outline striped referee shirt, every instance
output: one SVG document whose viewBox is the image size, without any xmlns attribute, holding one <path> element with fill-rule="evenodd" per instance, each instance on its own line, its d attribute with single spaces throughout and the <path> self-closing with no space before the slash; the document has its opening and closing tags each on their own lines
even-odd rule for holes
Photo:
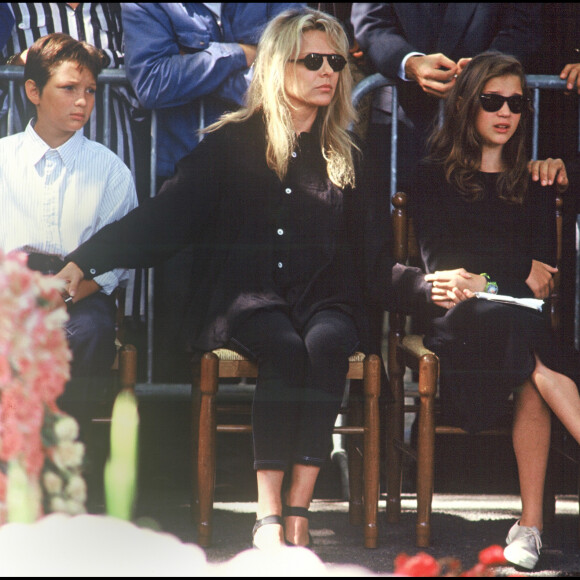
<svg viewBox="0 0 580 580">
<path fill-rule="evenodd" d="M 14 15 L 15 21 L 11 36 L 2 50 L 3 61 L 27 49 L 39 38 L 53 32 L 63 32 L 79 40 L 87 42 L 105 51 L 110 60 L 108 68 L 123 68 L 124 63 L 123 42 L 120 3 L 80 3 L 75 10 L 66 3 L 7 3 Z M 109 148 L 116 153 L 129 167 L 135 177 L 135 160 L 131 121 L 131 106 L 138 104 L 131 87 L 112 86 L 110 104 L 112 111 Z M 14 132 L 22 132 L 29 121 L 35 114 L 34 106 L 27 100 L 23 87 L 15 92 L 14 115 Z M 90 139 L 103 143 L 103 100 L 102 91 L 98 91 L 95 106 L 90 120 L 85 127 L 85 135 Z M 5 115 L 7 111 L 3 110 L 1 114 Z"/>
<path fill-rule="evenodd" d="M 0 249 L 6 252 L 18 250 L 54 255 L 63 258 L 105 225 L 120 219 L 138 205 L 132 174 L 123 162 L 107 148 L 83 136 L 81 129 L 60 147 L 53 149 L 34 131 L 34 118 L 23 132 L 0 139 L 0 190 L 1 200 L 0 223 Z M 122 282 L 128 280 L 128 270 L 116 269 L 94 278 L 108 295 Z"/>
</svg>

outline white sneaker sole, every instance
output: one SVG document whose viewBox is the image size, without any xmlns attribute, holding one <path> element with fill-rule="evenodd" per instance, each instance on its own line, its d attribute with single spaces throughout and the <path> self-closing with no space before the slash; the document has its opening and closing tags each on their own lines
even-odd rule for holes
<svg viewBox="0 0 580 580">
<path fill-rule="evenodd" d="M 539 558 L 538 556 L 534 556 L 528 552 L 521 549 L 514 544 L 510 544 L 504 548 L 504 556 L 509 563 L 530 570 L 534 568 Z"/>
</svg>

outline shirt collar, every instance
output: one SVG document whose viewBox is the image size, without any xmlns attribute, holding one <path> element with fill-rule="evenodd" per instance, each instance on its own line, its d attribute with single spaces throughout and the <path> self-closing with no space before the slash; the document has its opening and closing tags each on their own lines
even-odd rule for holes
<svg viewBox="0 0 580 580">
<path fill-rule="evenodd" d="M 25 137 L 29 154 L 29 159 L 34 166 L 45 156 L 47 152 L 53 150 L 57 152 L 67 169 L 71 169 L 82 144 L 83 136 L 82 129 L 75 132 L 75 134 L 62 145 L 56 149 L 52 149 L 34 130 L 35 118 L 33 118 L 26 127 L 25 132 Z"/>
</svg>

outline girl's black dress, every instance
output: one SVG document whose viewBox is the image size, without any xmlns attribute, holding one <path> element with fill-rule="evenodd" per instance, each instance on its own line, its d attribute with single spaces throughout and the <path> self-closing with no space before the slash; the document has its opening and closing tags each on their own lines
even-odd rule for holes
<svg viewBox="0 0 580 580">
<path fill-rule="evenodd" d="M 516 297 L 534 297 L 525 281 L 531 271 L 532 258 L 555 266 L 556 246 L 555 199 L 554 189 L 531 182 L 523 205 L 510 203 L 499 199 L 496 186 L 498 174 L 481 173 L 477 175 L 484 187 L 483 199 L 469 202 L 446 180 L 441 165 L 425 163 L 420 167 L 410 204 L 423 263 L 427 272 L 463 267 L 474 274 L 486 273 L 498 283 L 499 293 Z M 549 368 L 567 375 L 578 383 L 578 359 L 573 349 L 560 344 L 550 327 L 547 307 L 540 313 L 526 307 L 494 303 L 476 298 L 463 302 L 448 311 L 433 305 L 428 314 L 431 321 L 424 340 L 426 346 L 438 354 L 441 361 L 440 396 L 444 419 L 473 433 L 491 427 L 506 413 L 508 398 L 530 375 L 535 366 L 534 351 Z"/>
</svg>

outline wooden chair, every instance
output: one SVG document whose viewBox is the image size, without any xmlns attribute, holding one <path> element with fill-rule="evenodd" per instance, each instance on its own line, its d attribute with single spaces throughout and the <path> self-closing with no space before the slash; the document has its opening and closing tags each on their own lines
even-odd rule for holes
<svg viewBox="0 0 580 580">
<path fill-rule="evenodd" d="M 235 378 L 256 378 L 259 370 L 255 363 L 236 352 L 226 349 L 218 349 L 207 353 L 193 363 L 192 400 L 192 447 L 194 471 L 192 508 L 198 523 L 198 544 L 205 547 L 209 546 L 211 541 L 216 461 L 216 433 L 251 433 L 251 426 L 247 421 L 242 424 L 218 424 L 218 412 L 227 411 L 231 415 L 232 409 L 218 409 L 216 402 L 220 379 Z M 335 433 L 350 435 L 349 441 L 356 440 L 357 445 L 349 444 L 350 499 L 349 514 L 351 523 L 357 525 L 362 523 L 364 510 L 364 545 L 368 548 L 376 548 L 378 535 L 377 522 L 380 454 L 379 447 L 379 402 L 382 360 L 376 355 L 365 356 L 361 353 L 356 353 L 350 358 L 347 377 L 350 381 L 350 390 L 348 414 L 348 426 L 335 427 Z M 364 409 L 359 395 L 361 382 L 364 390 Z M 251 414 L 247 408 L 242 413 Z"/>
<path fill-rule="evenodd" d="M 116 317 L 116 337 L 115 341 L 116 349 L 116 356 L 112 367 L 112 371 L 121 389 L 127 388 L 134 389 L 137 381 L 137 350 L 135 346 L 131 344 L 125 343 L 125 323 L 124 325 L 126 292 L 125 288 L 119 287 L 115 290 L 115 298 L 117 306 Z"/>
<path fill-rule="evenodd" d="M 417 461 L 417 507 L 416 544 L 420 547 L 428 547 L 431 542 L 431 509 L 434 479 L 435 434 L 468 434 L 462 429 L 436 423 L 439 368 L 439 358 L 423 345 L 423 336 L 405 334 L 406 315 L 392 311 L 389 315 L 388 360 L 387 366 L 392 394 L 392 399 L 387 408 L 387 522 L 398 522 L 401 510 L 402 453 Z M 415 263 L 420 256 L 418 244 L 414 234 L 412 219 L 407 215 L 407 199 L 404 193 L 398 192 L 393 199 L 394 257 L 403 264 L 412 259 Z M 404 441 L 404 413 L 418 413 L 417 445 L 415 450 Z M 405 404 L 404 375 L 407 367 L 418 373 L 418 392 L 413 394 L 419 402 L 415 404 Z M 550 301 L 553 328 L 559 328 L 559 273 L 555 277 L 555 288 Z M 557 216 L 558 262 L 561 255 L 562 198 L 557 198 Z M 480 432 L 482 436 L 510 435 L 511 430 L 507 427 Z M 548 510 L 555 510 L 554 503 Z"/>
</svg>

